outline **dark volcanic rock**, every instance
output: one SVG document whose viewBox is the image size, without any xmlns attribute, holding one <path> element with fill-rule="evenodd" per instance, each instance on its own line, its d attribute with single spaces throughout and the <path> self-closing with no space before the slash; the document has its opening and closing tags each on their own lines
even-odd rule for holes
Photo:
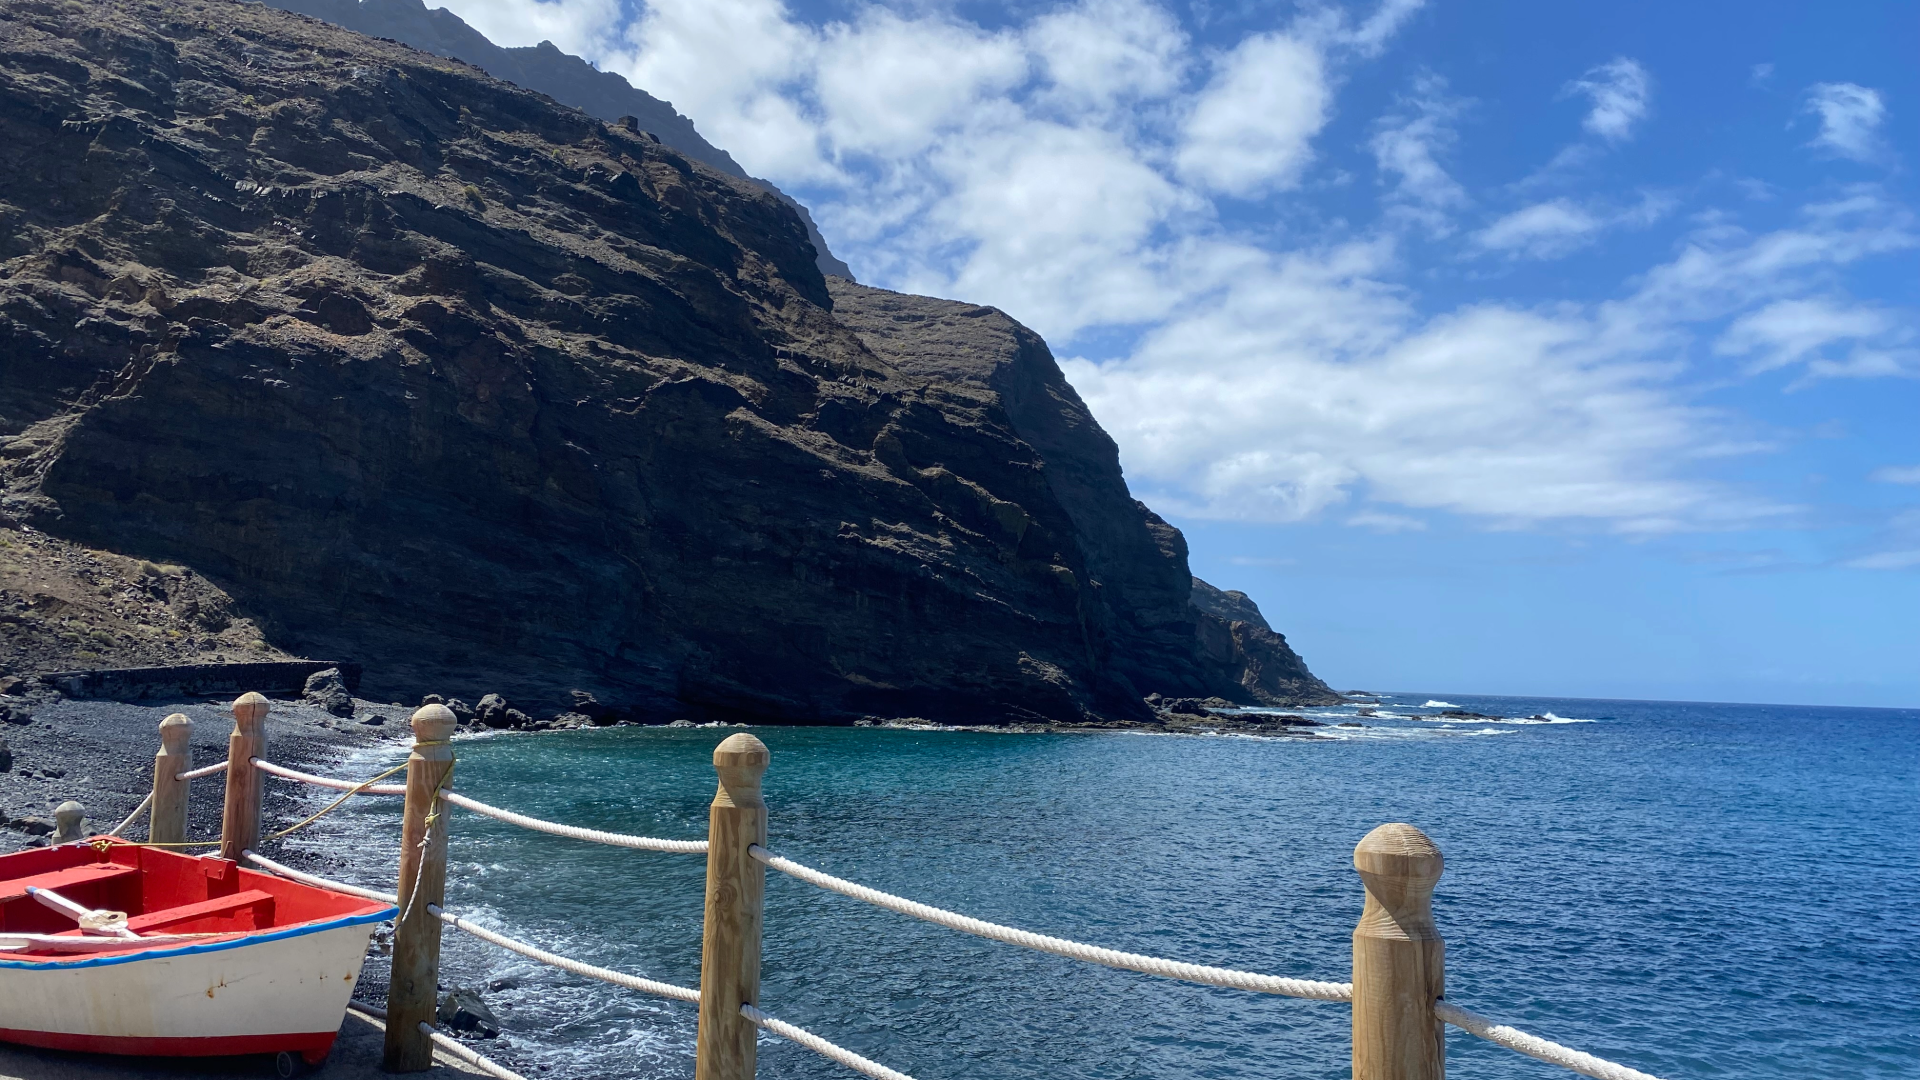
<svg viewBox="0 0 1920 1080">
<path fill-rule="evenodd" d="M 351 717 L 354 711 L 353 700 L 337 668 L 329 668 L 312 674 L 306 681 L 303 693 L 305 701 L 323 709 L 332 715 L 340 717 Z"/>
<path fill-rule="evenodd" d="M 1234 593 L 1256 621 L 1242 628 L 1197 606 L 1194 597 L 1201 583 L 1188 573 L 1185 537 L 1129 494 L 1119 465 L 1118 450 L 1061 373 L 1043 339 L 994 308 L 896 293 L 834 281 L 835 318 L 855 330 L 878 356 L 893 363 L 903 379 L 920 385 L 922 398 L 972 428 L 974 444 L 956 459 L 978 469 L 989 464 L 999 442 L 1011 445 L 1009 465 L 1028 464 L 1038 472 L 1042 490 L 1017 500 L 1020 517 L 1007 516 L 1017 529 L 1038 528 L 1070 548 L 1065 558 L 1082 577 L 1086 594 L 1076 613 L 1089 648 L 1113 694 L 1217 695 L 1245 704 L 1332 704 L 1340 700 L 1259 617 L 1258 608 L 1242 593 Z M 900 440 L 907 433 L 897 425 L 874 434 L 875 453 L 927 458 L 930 450 Z M 921 474 L 928 487 L 945 482 L 938 464 Z M 944 464 L 955 450 L 941 446 L 930 453 Z M 983 518 L 1005 512 L 988 506 Z"/>
<path fill-rule="evenodd" d="M 272 6 L 313 16 L 369 36 L 390 38 L 429 52 L 474 64 L 500 79 L 544 94 L 607 121 L 630 121 L 630 129 L 648 133 L 692 159 L 761 186 L 791 206 L 799 215 L 817 254 L 817 265 L 823 274 L 853 278 L 847 264 L 833 256 L 806 209 L 767 181 L 750 177 L 725 150 L 712 146 L 672 105 L 632 86 L 617 73 L 600 71 L 583 58 L 564 53 L 547 40 L 531 47 L 501 48 L 445 8 L 429 8 L 420 0 L 272 0 Z"/>
<path fill-rule="evenodd" d="M 1246 622 L 1262 630 L 1273 632 L 1257 605 L 1246 593 L 1236 590 L 1220 590 L 1196 576 L 1191 579 L 1192 585 L 1191 604 L 1200 611 L 1227 622 Z"/>
<path fill-rule="evenodd" d="M 1115 452 L 1035 335 L 994 310 L 826 282 L 794 211 L 762 189 L 468 66 L 255 4 L 14 1 L 0 14 L 0 394 L 0 511 L 67 540 L 194 569 L 280 650 L 373 659 L 362 695 L 381 700 L 495 688 L 540 715 L 581 710 L 574 689 L 624 715 L 805 722 L 905 715 L 952 722 L 1146 720 L 1144 693 L 1270 703 L 1334 700 L 1275 633 L 1196 610 L 1182 536 L 1128 495 Z M 527 724 L 526 714 L 492 694 L 475 709 L 483 723 Z"/>
<path fill-rule="evenodd" d="M 1312 674 L 1280 633 L 1273 631 L 1255 603 L 1243 591 L 1221 591 L 1194 576 L 1192 602 L 1198 613 L 1198 633 L 1204 649 L 1216 662 L 1229 668 L 1233 678 L 1257 701 L 1267 704 L 1298 705 L 1340 704 L 1344 698 Z"/>
<path fill-rule="evenodd" d="M 476 1033 L 484 1038 L 494 1038 L 500 1034 L 501 1028 L 498 1019 L 477 991 L 465 988 L 455 988 L 442 996 L 437 1008 L 436 1018 L 439 1023 L 455 1031 Z"/>
</svg>

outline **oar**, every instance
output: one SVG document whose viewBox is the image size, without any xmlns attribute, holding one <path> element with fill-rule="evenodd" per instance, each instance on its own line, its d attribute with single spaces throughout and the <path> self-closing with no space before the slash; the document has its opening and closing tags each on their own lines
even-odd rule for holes
<svg viewBox="0 0 1920 1080">
<path fill-rule="evenodd" d="M 82 953 L 117 952 L 154 948 L 172 945 L 203 943 L 214 939 L 229 939 L 238 935 L 231 933 L 197 933 L 126 938 L 110 937 L 72 937 L 42 934 L 0 932 L 0 952 L 33 951 L 37 952 Z"/>
<path fill-rule="evenodd" d="M 127 913 L 88 908 L 64 897 L 50 889 L 28 886 L 25 892 L 44 906 L 67 915 L 76 921 L 83 933 L 139 940 L 139 935 L 126 928 Z"/>
</svg>

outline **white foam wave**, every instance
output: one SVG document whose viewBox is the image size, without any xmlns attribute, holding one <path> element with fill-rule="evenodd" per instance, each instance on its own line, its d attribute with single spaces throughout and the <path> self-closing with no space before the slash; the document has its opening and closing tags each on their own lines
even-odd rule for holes
<svg viewBox="0 0 1920 1080">
<path fill-rule="evenodd" d="M 1424 703 L 1423 708 L 1460 708 L 1456 704 L 1444 701 L 1430 699 Z"/>
</svg>

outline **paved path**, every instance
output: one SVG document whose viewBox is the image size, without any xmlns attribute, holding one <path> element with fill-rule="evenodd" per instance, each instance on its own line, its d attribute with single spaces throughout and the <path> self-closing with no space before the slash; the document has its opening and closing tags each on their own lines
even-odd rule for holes
<svg viewBox="0 0 1920 1080">
<path fill-rule="evenodd" d="M 268 1080 L 274 1076 L 271 1058 L 263 1056 L 198 1059 L 126 1058 L 33 1049 L 0 1044 L 0 1080 L 195 1080 L 202 1077 L 226 1080 Z M 304 1075 L 314 1080 L 392 1080 L 396 1076 L 380 1070 L 384 1027 L 379 1022 L 350 1011 L 330 1057 L 322 1066 Z M 481 1073 L 436 1051 L 434 1069 L 406 1076 L 420 1080 L 466 1080 Z"/>
</svg>

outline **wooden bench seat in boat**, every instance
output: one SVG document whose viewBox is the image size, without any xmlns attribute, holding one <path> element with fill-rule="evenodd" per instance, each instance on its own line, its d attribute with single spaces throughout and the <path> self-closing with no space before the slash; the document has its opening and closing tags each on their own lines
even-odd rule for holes
<svg viewBox="0 0 1920 1080">
<path fill-rule="evenodd" d="M 116 880 L 134 877 L 140 872 L 136 867 L 107 863 L 83 865 L 0 881 L 0 905 L 26 898 L 28 887 L 54 890 L 64 895 L 70 891 L 81 891 Z"/>
<path fill-rule="evenodd" d="M 275 896 L 255 888 L 195 903 L 191 903 L 131 917 L 127 924 L 128 929 L 140 933 L 164 930 L 175 932 L 207 932 L 260 929 L 273 926 Z"/>
</svg>

